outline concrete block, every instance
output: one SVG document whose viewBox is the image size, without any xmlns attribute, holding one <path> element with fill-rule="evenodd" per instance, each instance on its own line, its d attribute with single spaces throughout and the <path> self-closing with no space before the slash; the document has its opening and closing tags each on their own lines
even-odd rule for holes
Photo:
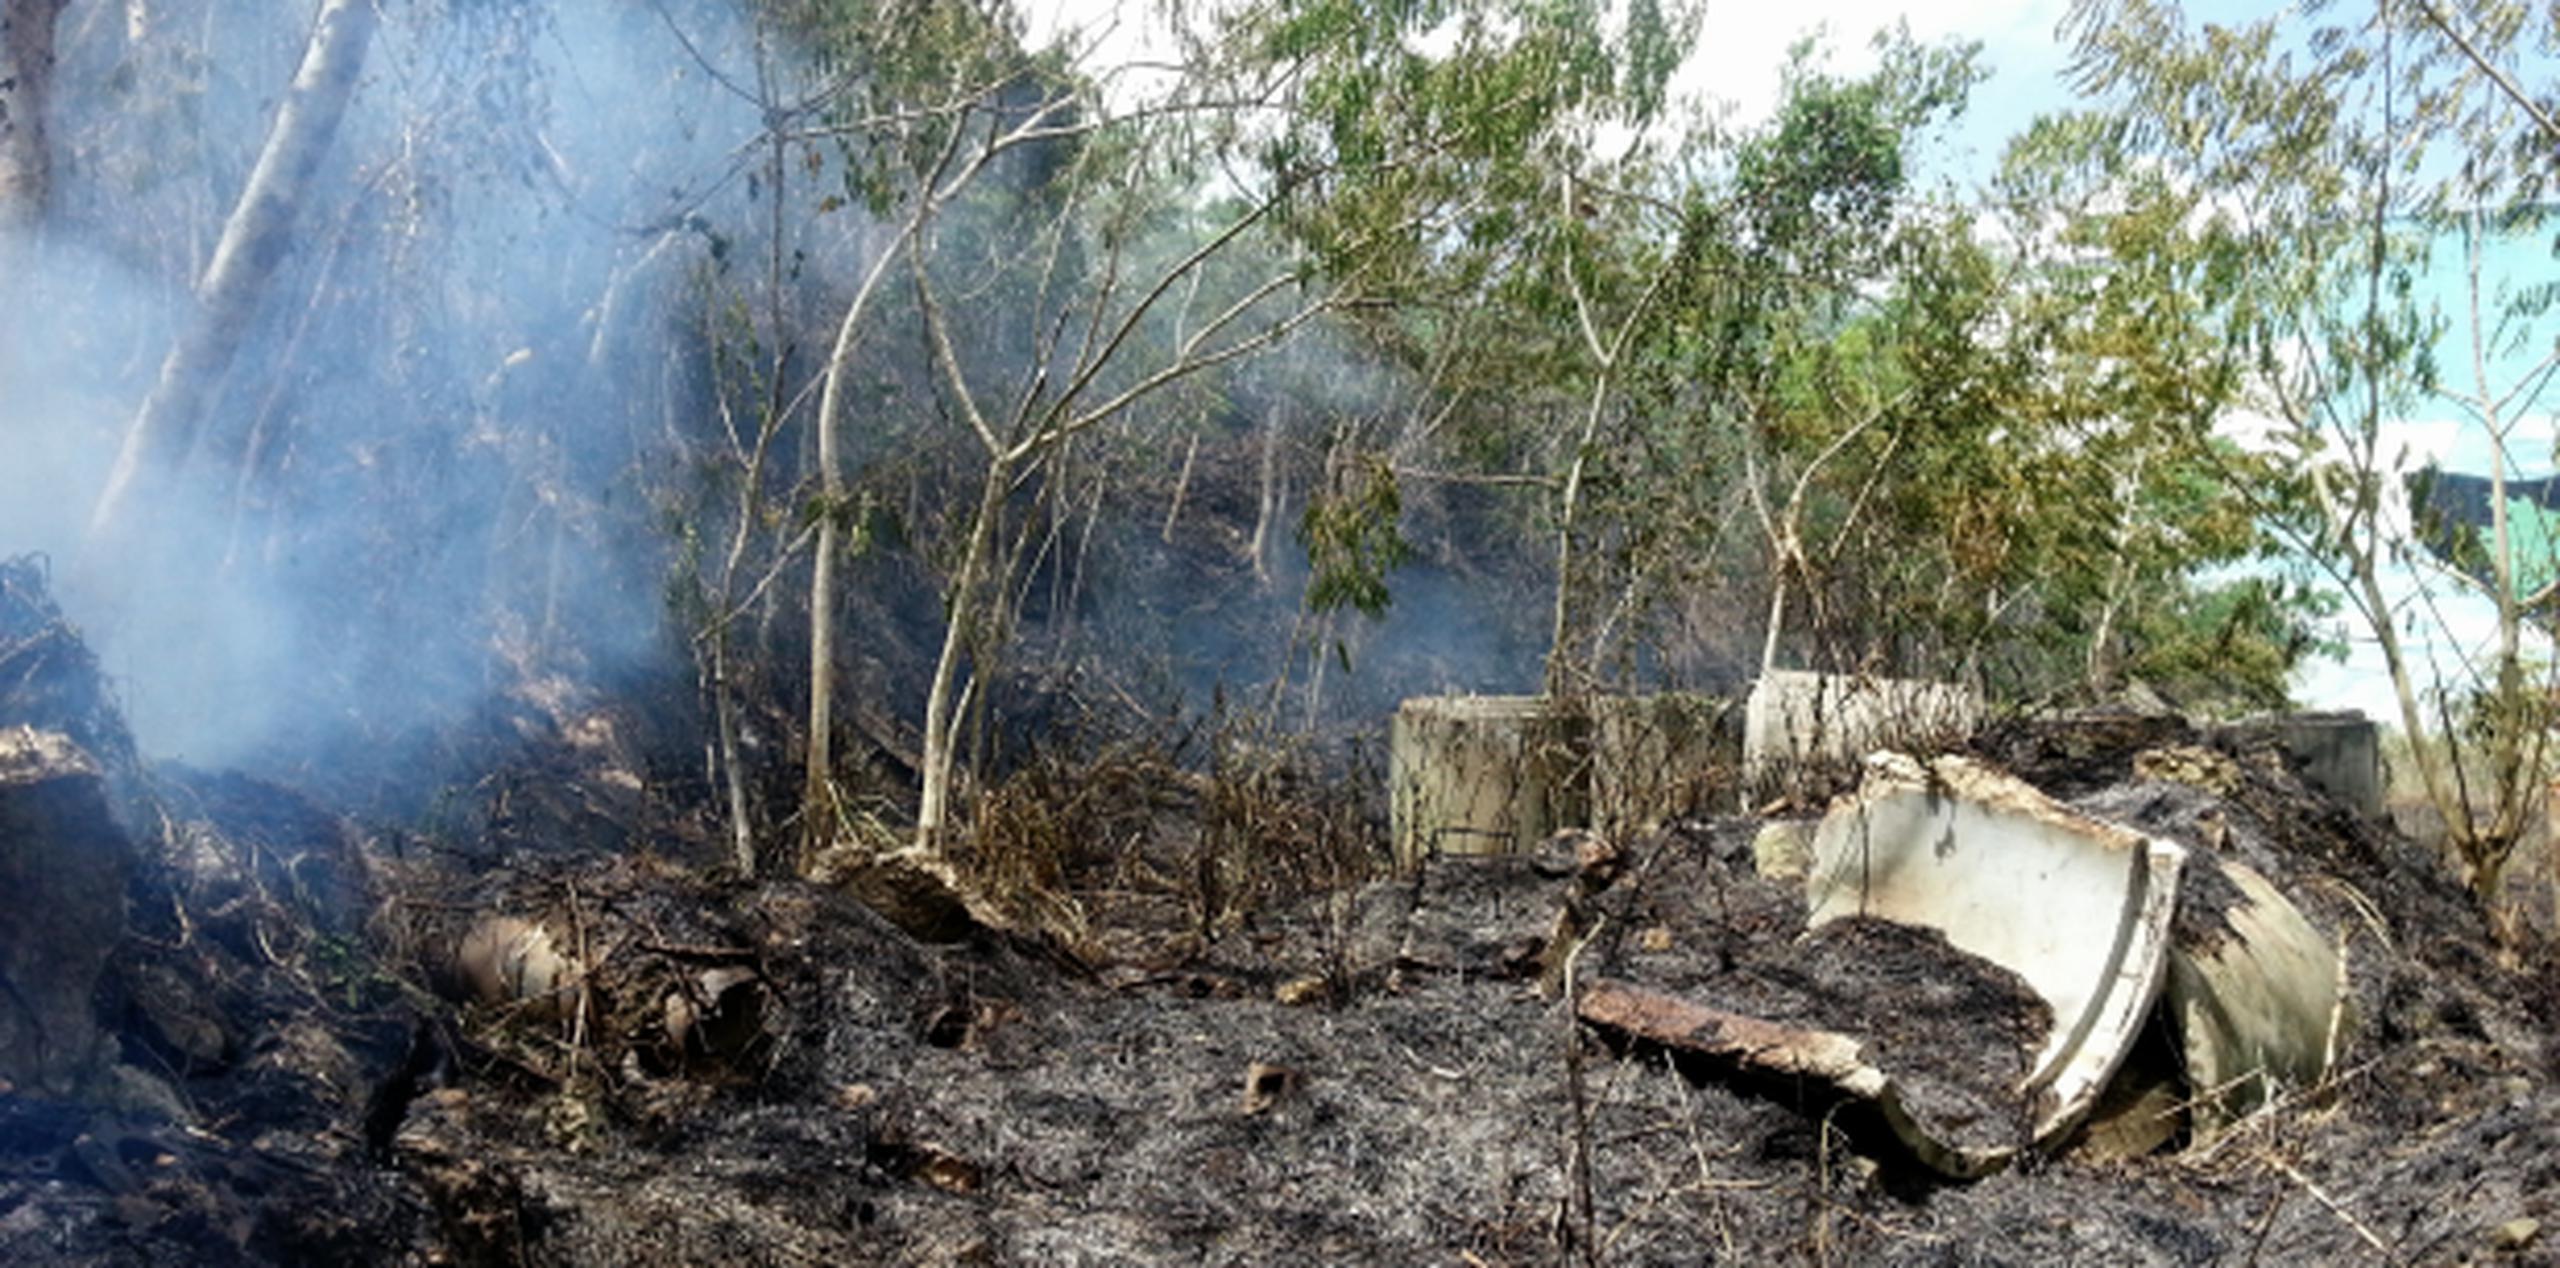
<svg viewBox="0 0 2560 1268">
<path fill-rule="evenodd" d="M 1759 794 L 1785 784 L 1791 772 L 1809 768 L 1850 766 L 1871 752 L 1885 748 L 1926 749 L 1970 734 L 1980 723 L 1983 711 L 1979 696 L 1968 687 L 1939 682 L 1776 671 L 1756 681 L 1747 701 L 1743 731 L 1742 772 L 1745 785 Z"/>
<path fill-rule="evenodd" d="M 2379 818 L 2384 810 L 2384 792 L 2377 725 L 2361 712 L 2302 712 L 2251 719 L 2216 728 L 2215 737 L 2227 743 L 2271 742 L 2281 749 L 2306 782 L 2367 818 Z"/>
<path fill-rule="evenodd" d="M 1693 693 L 1663 693 L 1654 695 L 1593 697 L 1586 702 L 1595 742 L 1589 765 L 1592 782 L 1590 828 L 1616 836 L 1640 831 L 1671 816 L 1699 809 L 1716 788 L 1730 789 L 1740 760 L 1740 710 L 1732 700 Z"/>
<path fill-rule="evenodd" d="M 1738 711 L 1730 700 L 1667 692 L 1661 695 L 1592 697 L 1561 706 L 1544 696 L 1432 697 L 1404 701 L 1391 724 L 1389 775 L 1392 833 L 1399 865 L 1408 870 L 1429 854 L 1526 853 L 1563 828 L 1591 828 L 1611 835 L 1635 831 L 1701 804 L 1710 789 L 1728 784 L 1739 758 Z"/>
<path fill-rule="evenodd" d="M 1402 703 L 1391 724 L 1389 771 L 1392 830 L 1398 866 L 1408 871 L 1430 854 L 1499 854 L 1532 852 L 1556 829 L 1585 824 L 1588 814 L 1588 724 L 1581 717 L 1559 717 L 1543 696 L 1456 696 L 1411 699 Z"/>
</svg>

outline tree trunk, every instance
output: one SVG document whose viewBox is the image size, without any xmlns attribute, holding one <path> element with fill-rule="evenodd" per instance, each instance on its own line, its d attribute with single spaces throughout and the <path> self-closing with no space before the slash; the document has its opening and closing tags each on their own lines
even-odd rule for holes
<svg viewBox="0 0 2560 1268">
<path fill-rule="evenodd" d="M 834 573 L 849 490 L 842 469 L 839 430 L 845 406 L 845 377 L 862 334 L 870 304 L 891 263 L 907 248 L 929 207 L 923 200 L 896 235 L 878 247 L 863 282 L 841 322 L 822 374 L 821 400 L 815 425 L 823 508 L 813 562 L 810 599 L 809 711 L 804 765 L 803 832 L 808 852 L 813 855 L 827 843 L 837 820 L 833 781 L 832 698 L 835 676 Z"/>
<path fill-rule="evenodd" d="M 158 378 L 132 424 L 93 511 L 90 532 L 93 539 L 116 529 L 146 472 L 155 477 L 173 474 L 184 465 L 195 443 L 209 398 L 229 369 L 289 243 L 294 222 L 353 93 L 378 17 L 373 0 L 322 0 L 300 68 L 276 113 L 264 146 L 232 212 L 197 292 L 199 307 L 165 358 Z"/>
<path fill-rule="evenodd" d="M 1256 520 L 1249 547 L 1250 561 L 1258 588 L 1267 591 L 1272 581 L 1269 563 L 1270 531 L 1279 507 L 1278 478 L 1278 455 L 1287 404 L 1284 400 L 1269 410 L 1260 429 L 1259 488 Z"/>
<path fill-rule="evenodd" d="M 1568 647 L 1573 555 L 1572 540 L 1588 457 L 1598 435 L 1614 363 L 1606 359 L 1599 365 L 1585 419 L 1563 489 L 1557 528 L 1554 601 L 1551 616 L 1550 650 L 1545 667 L 1546 691 L 1555 697 L 1578 692 L 1586 683 L 1589 666 L 1574 664 Z"/>
<path fill-rule="evenodd" d="M 961 569 L 953 585 L 943 644 L 929 691 L 925 718 L 922 787 L 918 819 L 917 848 L 932 855 L 947 820 L 955 755 L 954 741 L 959 711 L 953 697 L 962 651 L 970 642 L 972 630 L 979 618 L 980 573 L 985 569 L 1014 469 L 1010 454 L 1000 453 L 990 459 Z"/>
<path fill-rule="evenodd" d="M 45 129 L 45 115 L 54 58 L 54 29 L 64 0 L 0 0 L 0 232 L 30 227 L 40 220 L 50 189 L 50 161 Z"/>
</svg>

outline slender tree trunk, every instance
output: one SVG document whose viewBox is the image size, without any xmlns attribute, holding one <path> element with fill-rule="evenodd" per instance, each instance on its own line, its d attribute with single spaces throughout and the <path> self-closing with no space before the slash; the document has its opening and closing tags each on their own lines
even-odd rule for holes
<svg viewBox="0 0 2560 1268">
<path fill-rule="evenodd" d="M 835 563 L 842 548 L 841 527 L 848 490 L 843 471 L 839 433 L 845 403 L 844 379 L 866 324 L 865 319 L 880 282 L 899 253 L 906 249 L 927 209 L 922 204 L 895 237 L 879 247 L 862 284 L 840 324 L 825 367 L 816 430 L 819 473 L 825 508 L 820 518 L 811 579 L 810 622 L 809 707 L 802 811 L 804 836 L 811 852 L 823 847 L 835 824 L 832 737 L 832 697 L 835 674 Z"/>
<path fill-rule="evenodd" d="M 1760 658 L 1759 675 L 1765 679 L 1775 672 L 1781 640 L 1787 592 L 1783 551 L 1781 561 L 1772 568 L 1771 585 L 1768 608 L 1765 618 L 1763 647 Z"/>
<path fill-rule="evenodd" d="M 1194 469 L 1199 445 L 1199 433 L 1195 431 L 1191 437 L 1172 498 L 1160 534 L 1160 541 L 1170 545 L 1183 506 Z"/>
<path fill-rule="evenodd" d="M 722 569 L 710 648 L 716 734 L 728 813 L 733 863 L 742 876 L 755 877 L 758 869 L 753 798 L 744 766 L 732 634 L 739 611 L 738 578 L 753 531 L 761 520 L 764 468 L 772 446 L 786 422 L 784 384 L 789 346 L 783 334 L 782 277 L 784 188 L 789 170 L 784 139 L 769 126 L 767 133 L 766 197 L 771 211 L 765 286 L 768 299 L 767 330 L 774 350 L 758 418 L 756 442 L 746 464 L 735 532 Z M 764 51 L 764 30 L 760 22 L 757 29 L 757 93 L 761 112 L 768 121 L 781 117 Z M 597 361 L 605 340 L 613 292 L 609 289 L 590 349 L 590 363 Z"/>
<path fill-rule="evenodd" d="M 1256 520 L 1249 547 L 1250 560 L 1257 586 L 1268 591 L 1272 580 L 1269 565 L 1269 540 L 1271 527 L 1278 510 L 1278 451 L 1286 406 L 1285 402 L 1273 406 L 1260 428 L 1259 489 Z"/>
<path fill-rule="evenodd" d="M 980 616 L 978 592 L 1014 467 L 1010 450 L 991 457 L 961 568 L 953 585 L 943 644 L 929 691 L 925 719 L 922 792 L 918 820 L 917 845 L 920 851 L 932 854 L 948 816 L 954 757 L 954 738 L 958 713 L 953 696 L 961 655 Z"/>
<path fill-rule="evenodd" d="M 716 737 L 732 839 L 732 861 L 742 876 L 753 877 L 757 869 L 752 802 L 741 755 L 736 684 L 731 680 L 732 658 L 729 652 L 730 632 L 725 623 L 713 636 L 710 653 L 715 714 Z"/>
<path fill-rule="evenodd" d="M 2125 518 L 2114 542 L 2116 555 L 2108 574 L 2107 586 L 2100 605 L 2098 622 L 2084 658 L 2084 684 L 2094 699 L 2114 688 L 2119 666 L 2110 646 L 2120 612 L 2129 602 L 2127 596 L 2134 582 L 2134 554 L 2132 547 L 2137 521 L 2131 509 L 2137 499 L 2149 457 L 2147 450 L 2137 454 L 2131 479 L 2119 490 L 2118 503 Z"/>
<path fill-rule="evenodd" d="M 2490 491 L 2492 585 L 2498 620 L 2498 641 L 2492 688 L 2493 713 L 2486 733 L 2496 803 L 2489 825 L 2470 834 L 2470 856 L 2475 888 L 2501 938 L 2511 943 L 2520 933 L 2519 918 L 2500 901 L 2504 873 L 2525 827 L 2535 792 L 2543 785 L 2545 713 L 2538 689 L 2527 683 L 2522 630 L 2526 598 L 2519 591 L 2508 503 L 2507 466 L 2513 418 L 2507 414 L 2489 375 L 2486 346 L 2491 335 L 2482 315 L 2481 256 L 2485 226 L 2476 208 L 2465 219 L 2468 308 L 2476 412 L 2491 438 Z"/>
<path fill-rule="evenodd" d="M 1552 613 L 1551 646 L 1545 673 L 1546 689 L 1551 696 L 1579 689 L 1584 683 L 1570 681 L 1577 675 L 1587 679 L 1591 668 L 1588 662 L 1577 664 L 1568 649 L 1573 555 L 1572 542 L 1588 460 L 1606 415 L 1606 403 L 1633 337 L 1670 271 L 1658 271 L 1619 323 L 1612 336 L 1604 343 L 1577 283 L 1572 292 L 1587 350 L 1593 359 L 1594 379 L 1583 425 L 1563 489 L 1557 533 L 1555 599 Z M 1569 181 L 1565 187 L 1566 204 L 1573 205 L 1573 190 Z"/>
<path fill-rule="evenodd" d="M 1575 664 L 1568 648 L 1573 556 L 1572 543 L 1588 457 L 1602 420 L 1614 362 L 1605 360 L 1600 366 L 1562 494 L 1557 532 L 1555 595 L 1551 618 L 1551 642 L 1545 677 L 1548 694 L 1561 697 L 1581 685 L 1573 681 Z"/>
<path fill-rule="evenodd" d="M 1768 579 L 1770 590 L 1758 673 L 1763 680 L 1774 673 L 1782 638 L 1787 597 L 1788 575 L 1795 549 L 1791 518 L 1784 526 L 1770 510 L 1757 459 L 1752 449 L 1746 446 L 1743 454 L 1747 488 L 1770 552 Z"/>
<path fill-rule="evenodd" d="M 46 137 L 45 116 L 54 60 L 54 30 L 64 0 L 0 0 L 0 232 L 30 227 L 40 219 L 50 191 L 50 155 Z"/>
<path fill-rule="evenodd" d="M 711 650 L 716 736 L 719 745 L 734 864 L 742 877 L 756 877 L 759 868 L 754 800 L 747 776 L 739 714 L 741 709 L 732 636 L 739 603 L 737 584 L 747 545 L 760 520 L 765 461 L 786 422 L 783 387 L 789 346 L 784 334 L 781 289 L 784 244 L 782 214 L 789 171 L 785 144 L 774 123 L 784 116 L 773 89 L 764 23 L 760 18 L 755 27 L 756 90 L 760 115 L 767 121 L 766 199 L 771 216 L 767 237 L 767 336 L 773 351 L 758 419 L 756 444 L 747 464 L 735 535 L 721 575 L 721 593 Z M 600 347 L 606 328 L 601 318 L 596 329 Z"/>
<path fill-rule="evenodd" d="M 236 356 L 280 261 L 286 254 L 297 215 L 352 96 L 378 17 L 373 0 L 322 0 L 299 70 L 277 111 L 264 146 L 230 216 L 197 292 L 199 310 L 181 331 L 133 423 L 93 510 L 90 532 L 93 539 L 115 530 L 147 469 L 154 477 L 177 472 L 194 446 L 208 400 Z"/>
</svg>

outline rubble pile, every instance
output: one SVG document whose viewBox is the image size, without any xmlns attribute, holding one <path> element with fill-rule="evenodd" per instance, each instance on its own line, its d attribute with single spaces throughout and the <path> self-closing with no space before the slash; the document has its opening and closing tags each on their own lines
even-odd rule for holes
<svg viewBox="0 0 2560 1268">
<path fill-rule="evenodd" d="M 0 848 L 11 919 L 51 922 L 52 935 L 18 942 L 4 972 L 11 991 L 85 983 L 77 997 L 98 1038 L 77 1068 L 40 1069 L 0 1051 L 0 1258 L 15 1263 L 394 1261 L 430 1255 L 437 1241 L 430 1212 L 411 1189 L 365 1165 L 359 1127 L 370 1086 L 400 1051 L 408 1013 L 402 985 L 374 962 L 364 927 L 373 901 L 364 842 L 351 826 L 290 791 L 243 777 L 140 765 L 94 660 L 46 596 L 37 563 L 0 562 L 0 736 L 38 754 L 58 793 L 41 822 L 0 811 Z M 112 863 L 114 890 L 98 901 L 94 870 Z M 69 1027 L 53 1022 L 45 1032 L 58 1043 Z"/>
</svg>

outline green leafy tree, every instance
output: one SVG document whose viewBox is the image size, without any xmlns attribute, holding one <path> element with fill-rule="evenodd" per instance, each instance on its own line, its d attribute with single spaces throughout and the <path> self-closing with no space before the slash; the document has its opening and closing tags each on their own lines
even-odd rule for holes
<svg viewBox="0 0 2560 1268">
<path fill-rule="evenodd" d="M 2531 597 L 2517 586 L 2503 487 L 2517 462 L 2516 427 L 2541 388 L 2549 358 L 2520 376 L 2500 376 L 2491 358 L 2528 335 L 2538 298 L 2501 295 L 2477 264 L 2484 233 L 2532 225 L 2550 181 L 2553 129 L 2519 68 L 2523 51 L 2552 40 L 2554 16 L 2516 6 L 2380 0 L 2369 9 L 2312 5 L 2299 21 L 2273 18 L 2234 26 L 2191 26 L 2174 6 L 2142 0 L 2077 5 L 2073 17 L 2086 87 L 2119 104 L 2131 155 L 2203 197 L 2220 256 L 2214 319 L 2240 354 L 2242 403 L 2265 417 L 2294 474 L 2267 512 L 2336 583 L 2360 624 L 2379 644 L 2423 786 L 2478 897 L 2499 915 L 2503 874 L 2541 789 L 2550 681 L 2534 668 L 2522 635 Z M 2431 399 L 2457 405 L 2492 447 L 2492 564 L 2479 579 L 2435 569 L 2394 506 L 2396 450 L 2386 426 Z M 2403 594 L 2391 580 L 2410 568 L 2429 584 L 2472 585 L 2497 611 L 2497 638 L 2483 651 L 2438 625 L 2457 658 L 2432 700 L 2420 687 L 2428 666 L 2403 632 L 2442 620 L 2425 587 Z M 2465 243 L 2463 295 L 2450 314 L 2421 292 L 2431 252 L 2451 234 Z M 2463 329 L 2474 355 L 2465 367 L 2439 363 L 2440 340 L 2450 325 Z"/>
<path fill-rule="evenodd" d="M 865 197 L 896 233 L 881 245 L 840 324 L 818 411 L 819 465 L 828 506 L 844 498 L 838 451 L 854 347 L 872 325 L 887 278 L 901 277 L 913 303 L 939 406 L 980 458 L 973 510 L 958 520 L 943 642 L 924 712 L 918 857 L 932 858 L 951 813 L 959 729 L 973 691 L 981 701 L 1006 629 L 1004 598 L 1021 551 L 1007 548 L 1007 507 L 1075 440 L 1196 378 L 1259 352 L 1324 313 L 1396 298 L 1477 193 L 1468 177 L 1518 139 L 1522 121 L 1609 88 L 1612 66 L 1600 47 L 1577 39 L 1594 19 L 1576 5 L 1507 33 L 1481 11 L 1459 53 L 1442 60 L 1390 56 L 1433 15 L 1336 3 L 1260 10 L 1199 43 L 1181 79 L 1159 99 L 1122 114 L 1087 86 L 1020 53 L 1001 10 L 958 19 L 941 40 L 856 21 L 838 42 L 870 68 L 871 99 L 842 126 L 867 156 Z M 829 543 L 822 530 L 813 608 L 812 716 L 806 820 L 820 833 L 832 822 L 824 702 L 833 691 Z M 1071 138 L 1078 148 L 1040 181 L 989 180 L 1015 158 Z M 1151 230 L 1154 211 L 1188 202 L 1212 213 L 1171 240 Z M 989 320 L 1007 306 L 1032 316 L 1026 323 Z M 1213 182 L 1241 188 L 1236 196 L 1206 197 Z"/>
<path fill-rule="evenodd" d="M 1389 475 L 1434 449 L 1474 448 L 1490 467 L 1458 478 L 1513 478 L 1546 491 L 1555 570 L 1548 685 L 1566 691 L 1589 676 L 1579 640 L 1577 569 L 1590 475 L 1627 417 L 1624 386 L 1669 275 L 1663 266 L 1677 216 L 1655 193 L 1661 164 L 1651 134 L 1666 118 L 1668 76 L 1697 29 L 1698 10 L 1648 2 L 1614 13 L 1596 4 L 1394 6 L 1326 1 L 1276 7 L 1252 30 L 1253 47 L 1300 80 L 1290 113 L 1262 136 L 1263 167 L 1288 191 L 1278 223 L 1328 268 L 1356 259 L 1368 276 L 1363 333 L 1423 378 L 1428 411 L 1390 441 Z"/>
<path fill-rule="evenodd" d="M 2326 606 L 2281 552 L 2250 489 L 2280 487 L 2282 465 L 2216 434 L 2218 422 L 2238 398 L 2244 361 L 2219 317 L 2235 276 L 2229 239 L 2205 228 L 2205 196 L 2127 158 L 2123 125 L 2098 115 L 2067 115 L 2039 120 L 2014 142 L 1995 190 L 1997 237 L 2013 245 L 2004 321 L 2023 350 L 2018 410 L 2040 421 L 2045 439 L 2036 472 L 2052 521 L 2036 538 L 2036 567 L 2054 580 L 2036 602 L 2051 618 L 2042 623 L 2076 659 L 2083 689 L 2102 696 L 2128 674 L 2185 698 L 2248 708 L 2281 705 L 2295 663 L 2322 646 L 2308 631 Z"/>
<path fill-rule="evenodd" d="M 1801 48 L 1777 117 L 1737 142 L 1728 165 L 1692 189 L 1648 400 L 1647 446 L 1677 457 L 1657 471 L 1629 470 L 1627 517 L 1708 526 L 1668 535 L 1697 560 L 1736 507 L 1759 529 L 1758 549 L 1716 562 L 1728 587 L 1737 559 L 1758 572 L 1765 609 L 1751 660 L 1765 673 L 1792 657 L 1837 671 L 1891 670 L 1971 679 L 2009 698 L 2107 690 L 2126 669 L 2157 679 L 2185 663 L 2172 648 L 2199 640 L 2248 649 L 2224 659 L 2251 672 L 2177 683 L 2233 702 L 2281 699 L 2284 675 L 2305 650 L 2298 590 L 2253 577 L 2216 604 L 2200 603 L 2212 571 L 2263 555 L 2268 545 L 2246 502 L 2219 482 L 2243 456 L 2210 435 L 2235 379 L 2207 306 L 2215 260 L 2178 231 L 2188 205 L 2121 178 L 2098 129 L 2058 120 L 2024 139 L 1988 210 L 1972 211 L 1911 181 L 1908 156 L 1919 136 L 1960 107 L 1977 72 L 1965 48 L 1925 48 L 1888 34 L 1877 72 L 1843 80 Z M 2220 612 L 2218 627 L 2187 629 L 2181 619 Z M 1721 464 L 1724 481 L 1696 479 Z"/>
</svg>

